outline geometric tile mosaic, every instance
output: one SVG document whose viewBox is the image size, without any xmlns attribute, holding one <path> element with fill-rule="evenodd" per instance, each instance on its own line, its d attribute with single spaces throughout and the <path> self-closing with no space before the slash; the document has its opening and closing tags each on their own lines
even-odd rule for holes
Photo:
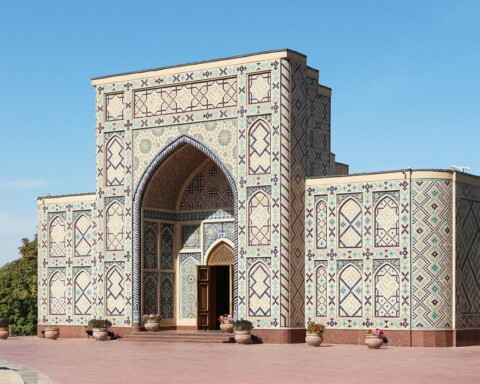
<svg viewBox="0 0 480 384">
<path fill-rule="evenodd" d="M 124 142 L 119 136 L 115 135 L 109 141 L 106 146 L 106 186 L 119 186 L 124 184 L 125 170 L 124 146 Z"/>
<path fill-rule="evenodd" d="M 96 202 L 92 198 L 92 194 L 78 196 L 75 200 L 68 196 L 68 201 L 64 202 L 43 203 L 40 207 L 42 212 L 39 216 L 38 241 L 38 294 L 39 298 L 38 309 L 38 324 L 54 323 L 59 324 L 84 325 L 89 316 L 95 316 L 99 307 L 97 303 L 103 301 L 103 279 L 97 280 L 99 259 L 91 256 L 97 256 L 97 211 Z M 64 251 L 55 253 L 64 257 L 50 257 L 52 248 L 57 251 L 64 246 Z M 62 236 L 58 236 L 58 231 L 61 227 Z M 93 263 L 97 263 L 97 267 L 92 267 Z M 96 286 L 92 285 L 95 278 Z M 53 239 L 50 237 L 53 230 Z M 63 241 L 64 245 L 58 247 Z M 59 216 L 61 220 L 55 220 Z M 61 226 L 56 228 L 57 223 Z"/>
<path fill-rule="evenodd" d="M 327 203 L 326 196 L 317 196 L 315 200 L 316 204 L 316 248 L 318 249 L 327 248 L 327 226 L 328 228 L 327 219 Z"/>
<path fill-rule="evenodd" d="M 74 289 L 74 313 L 77 315 L 90 315 L 92 312 L 92 296 L 93 290 L 92 281 L 90 275 L 85 271 L 80 271 L 75 278 Z"/>
<path fill-rule="evenodd" d="M 183 225 L 182 228 L 182 248 L 199 248 L 200 246 L 200 226 L 198 225 Z"/>
<path fill-rule="evenodd" d="M 93 244 L 92 227 L 92 223 L 90 219 L 85 215 L 81 215 L 75 222 L 74 233 L 75 245 L 74 243 L 75 255 L 77 257 L 82 257 L 91 256 L 91 253 Z"/>
<path fill-rule="evenodd" d="M 480 328 L 480 230 L 480 185 L 471 185 L 457 182 L 456 187 L 456 207 L 457 211 L 456 220 L 456 320 L 456 327 L 466 329 L 476 329 Z"/>
<path fill-rule="evenodd" d="M 207 161 L 207 155 L 190 145 L 185 145 L 170 156 L 156 170 L 149 183 L 143 199 L 143 206 L 161 210 L 168 210 L 174 221 L 178 214 L 175 212 L 178 200 L 182 197 L 180 195 L 185 184 L 194 174 L 199 165 Z M 149 140 L 143 139 L 144 146 L 150 150 L 151 145 Z M 145 148 L 141 146 L 140 149 Z"/>
<path fill-rule="evenodd" d="M 197 267 L 200 263 L 201 257 L 201 253 L 190 253 L 188 254 L 180 254 L 181 289 L 180 292 L 181 297 L 180 304 L 181 302 L 180 318 L 196 318 L 197 312 L 197 290 L 196 283 Z"/>
<path fill-rule="evenodd" d="M 319 90 L 318 80 L 313 78 L 307 78 L 307 104 L 306 108 L 307 112 L 307 176 L 326 176 L 330 174 L 330 97 L 320 93 Z"/>
<path fill-rule="evenodd" d="M 118 203 L 114 201 L 108 208 L 106 212 L 106 231 L 107 235 L 106 247 L 107 251 L 118 251 L 123 250 L 124 244 L 124 210 L 122 206 Z"/>
<path fill-rule="evenodd" d="M 223 238 L 228 239 L 234 243 L 235 239 L 234 222 L 225 222 L 203 223 L 203 249 L 205 254 L 210 246 L 217 240 Z"/>
<path fill-rule="evenodd" d="M 165 147 L 181 135 L 186 135 L 203 143 L 207 149 L 211 150 L 234 177 L 237 173 L 238 159 L 237 153 L 238 119 L 226 119 L 220 120 L 192 123 L 166 127 L 160 127 L 148 129 L 136 130 L 133 133 L 133 151 L 132 155 L 133 173 L 133 184 L 136 185 L 142 175 L 143 171 L 153 160 L 158 154 L 160 149 Z M 188 156 L 188 161 L 186 161 L 186 165 L 196 166 L 201 163 L 201 159 L 191 159 L 190 153 L 194 151 L 198 157 L 198 153 L 205 155 L 202 151 L 196 150 L 192 145 L 186 145 L 185 152 L 182 151 L 182 156 L 175 161 L 182 161 L 183 156 Z M 165 171 L 172 177 L 177 177 L 171 172 Z"/>
<path fill-rule="evenodd" d="M 465 199 L 461 199 L 460 207 L 461 223 L 461 231 L 462 235 L 460 245 L 458 248 L 458 260 L 461 273 L 461 293 L 460 311 L 462 315 L 471 314 L 480 315 L 480 201 Z"/>
<path fill-rule="evenodd" d="M 64 219 L 60 216 L 56 216 L 51 223 L 49 228 L 50 228 L 49 234 L 50 242 L 50 246 L 49 257 L 66 257 L 66 228 Z"/>
<path fill-rule="evenodd" d="M 234 256 L 232 248 L 228 245 L 223 242 L 216 246 L 208 256 L 206 263 L 206 265 L 234 265 Z"/>
<path fill-rule="evenodd" d="M 161 241 L 161 264 L 160 268 L 164 270 L 169 270 L 174 269 L 173 253 L 174 239 L 174 226 L 170 224 L 162 224 Z"/>
<path fill-rule="evenodd" d="M 339 248 L 362 248 L 362 234 L 363 222 L 362 207 L 358 200 L 353 198 L 349 198 L 341 205 L 338 211 L 338 225 L 340 229 L 339 238 Z"/>
<path fill-rule="evenodd" d="M 266 73 L 252 74 L 248 76 L 248 104 L 255 104 L 267 102 L 271 102 L 271 72 Z"/>
<path fill-rule="evenodd" d="M 341 271 L 338 277 L 339 315 L 341 317 L 362 317 L 363 303 L 362 301 L 363 297 L 363 281 L 361 272 L 355 264 L 349 262 Z"/>
<path fill-rule="evenodd" d="M 290 326 L 299 327 L 305 324 L 304 304 L 305 300 L 305 275 L 304 264 L 305 244 L 304 231 L 305 225 L 304 221 L 305 211 L 305 182 L 307 162 L 307 112 L 306 108 L 307 92 L 307 69 L 305 64 L 292 61 L 290 62 L 291 72 L 290 97 L 291 121 L 288 142 L 288 185 L 288 210 L 290 225 L 288 236 L 288 263 L 290 292 L 288 301 Z"/>
<path fill-rule="evenodd" d="M 271 277 L 270 268 L 262 262 L 258 262 L 250 268 L 248 274 L 249 300 L 248 302 L 249 306 L 249 316 L 258 317 L 265 317 L 270 316 L 271 302 Z"/>
<path fill-rule="evenodd" d="M 391 329 L 409 329 L 411 317 L 410 308 L 410 232 L 410 186 L 402 180 L 390 182 L 381 181 L 368 183 L 366 178 L 357 183 L 343 182 L 328 184 L 328 180 L 318 179 L 319 183 L 314 187 L 307 187 L 306 193 L 305 240 L 305 301 L 306 319 L 326 322 L 328 326 L 341 329 L 350 328 L 364 329 L 371 326 L 387 327 Z M 375 208 L 388 196 L 398 204 L 398 246 L 384 247 L 374 247 Z M 358 230 L 362 235 L 362 248 L 340 248 L 339 235 L 346 229 L 339 226 L 339 208 L 350 200 L 361 204 L 362 220 Z M 317 244 L 319 237 L 323 242 Z"/>
<path fill-rule="evenodd" d="M 64 315 L 66 312 L 66 281 L 64 273 L 57 271 L 52 276 L 49 281 L 49 315 Z"/>
<path fill-rule="evenodd" d="M 157 257 L 158 259 L 157 252 L 157 223 L 146 223 L 144 231 L 144 244 L 143 248 L 144 262 L 144 269 L 157 269 Z"/>
<path fill-rule="evenodd" d="M 219 108 L 231 107 L 237 104 L 237 78 L 225 78 L 215 80 L 162 87 L 145 90 L 134 91 L 135 117 L 140 118 L 156 116 L 175 113 L 190 112 Z"/>
<path fill-rule="evenodd" d="M 272 258 L 270 257 L 261 257 L 255 256 L 257 257 L 248 257 L 246 261 L 246 265 L 247 269 L 250 269 L 250 267 L 258 262 L 261 262 L 271 268 L 272 264 Z"/>
<path fill-rule="evenodd" d="M 106 316 L 123 316 L 125 309 L 125 293 L 124 289 L 125 283 L 125 279 L 124 274 L 118 266 L 113 266 L 106 275 Z"/>
<path fill-rule="evenodd" d="M 105 95 L 106 115 L 106 122 L 124 120 L 124 92 L 120 93 L 107 94 Z"/>
<path fill-rule="evenodd" d="M 144 222 L 145 227 L 144 238 L 144 263 L 143 286 L 143 307 L 144 313 L 160 313 L 163 318 L 173 318 L 174 312 L 175 289 L 173 248 L 174 244 L 174 224 Z M 157 232 L 160 227 L 160 239 L 158 239 Z M 158 256 L 158 243 L 160 243 L 160 253 Z M 158 264 L 158 258 L 160 258 L 160 264 Z M 148 271 L 144 270 L 148 267 Z"/>
<path fill-rule="evenodd" d="M 248 204 L 248 244 L 249 246 L 268 245 L 270 244 L 271 219 L 270 214 L 271 209 L 269 197 L 261 190 L 259 190 L 249 199 Z"/>
<path fill-rule="evenodd" d="M 249 165 L 248 169 L 250 175 L 256 175 L 269 174 L 271 170 L 271 135 L 270 131 L 271 117 L 272 116 L 268 115 L 261 118 L 256 116 L 256 120 L 250 128 L 248 132 L 248 155 Z M 270 124 L 266 122 L 270 122 Z"/>
<path fill-rule="evenodd" d="M 181 199 L 179 208 L 181 211 L 190 210 L 206 210 L 222 208 L 227 209 L 233 207 L 233 197 L 232 190 L 226 177 L 216 164 L 211 160 L 192 178 Z"/>
<path fill-rule="evenodd" d="M 400 317 L 400 278 L 398 270 L 391 265 L 388 260 L 381 260 L 386 262 L 375 270 L 375 317 Z"/>
<path fill-rule="evenodd" d="M 143 286 L 143 301 L 144 305 L 143 314 L 154 314 L 158 313 L 158 302 L 157 297 L 158 287 L 157 285 L 158 273 L 154 272 L 144 272 Z"/>
<path fill-rule="evenodd" d="M 160 275 L 161 279 L 160 280 L 160 313 L 163 318 L 174 318 L 174 283 L 175 281 L 173 272 L 161 272 Z"/>
<path fill-rule="evenodd" d="M 327 306 L 328 282 L 327 263 L 328 262 L 324 261 L 316 267 L 316 317 L 327 317 Z"/>
<path fill-rule="evenodd" d="M 412 216 L 412 230 L 414 234 L 412 238 L 412 278 L 415 283 L 412 286 L 412 310 L 413 314 L 412 323 L 413 328 L 452 328 L 452 251 L 449 245 L 452 241 L 452 193 L 450 181 L 432 180 L 415 180 L 412 186 L 413 211 Z"/>
<path fill-rule="evenodd" d="M 234 210 L 222 210 L 202 212 L 185 212 L 177 214 L 176 213 L 159 211 L 155 210 L 143 210 L 144 219 L 165 220 L 174 221 L 199 221 L 221 219 L 234 219 Z"/>
<path fill-rule="evenodd" d="M 386 195 L 375 205 L 375 247 L 398 247 L 399 243 L 399 214 L 400 212 L 398 203 L 391 196 Z M 375 199 L 375 193 L 374 194 L 374 201 Z"/>
</svg>

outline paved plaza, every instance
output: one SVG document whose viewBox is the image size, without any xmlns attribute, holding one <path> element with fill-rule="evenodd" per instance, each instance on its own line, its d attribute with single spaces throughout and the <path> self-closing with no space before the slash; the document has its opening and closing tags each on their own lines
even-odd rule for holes
<svg viewBox="0 0 480 384">
<path fill-rule="evenodd" d="M 370 350 L 363 346 L 337 345 L 323 345 L 319 348 L 308 347 L 304 344 L 288 345 L 257 345 L 169 343 L 109 341 L 101 342 L 90 339 L 61 339 L 54 341 L 30 337 L 13 337 L 0 342 L 0 360 L 39 371 L 49 377 L 54 384 L 79 383 L 156 383 L 210 383 L 214 382 L 243 383 L 305 383 L 309 382 L 350 383 L 457 383 L 478 383 L 480 375 L 480 346 L 457 348 L 406 348 L 394 347 Z"/>
</svg>

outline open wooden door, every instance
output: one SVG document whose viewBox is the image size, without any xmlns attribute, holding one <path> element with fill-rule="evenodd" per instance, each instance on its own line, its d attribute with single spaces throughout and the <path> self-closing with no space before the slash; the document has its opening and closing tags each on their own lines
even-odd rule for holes
<svg viewBox="0 0 480 384">
<path fill-rule="evenodd" d="M 215 268 L 210 266 L 197 266 L 197 295 L 198 299 L 197 308 L 197 329 L 202 330 L 215 329 L 216 323 L 216 308 L 215 293 L 216 285 Z"/>
</svg>

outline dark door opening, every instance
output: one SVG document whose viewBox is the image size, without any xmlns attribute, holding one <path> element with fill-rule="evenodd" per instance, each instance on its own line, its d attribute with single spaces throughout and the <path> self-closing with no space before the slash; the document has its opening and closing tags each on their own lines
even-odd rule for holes
<svg viewBox="0 0 480 384">
<path fill-rule="evenodd" d="M 232 277 L 234 258 L 232 246 L 222 242 L 216 245 L 208 257 L 208 265 L 197 267 L 197 328 L 203 330 L 211 330 L 220 328 L 218 317 L 224 314 L 231 314 L 232 310 L 232 285 L 231 281 Z"/>
<path fill-rule="evenodd" d="M 215 329 L 220 329 L 220 324 L 218 321 L 218 317 L 223 314 L 230 314 L 230 266 L 216 266 L 211 268 L 215 269 L 214 270 L 216 275 L 216 309 L 215 307 L 216 315 Z"/>
<path fill-rule="evenodd" d="M 230 314 L 231 298 L 230 270 L 232 266 L 198 266 L 198 289 L 197 293 L 198 301 L 198 307 L 197 328 L 201 330 L 209 330 L 220 329 L 220 325 L 218 321 L 218 317 L 223 314 Z"/>
</svg>

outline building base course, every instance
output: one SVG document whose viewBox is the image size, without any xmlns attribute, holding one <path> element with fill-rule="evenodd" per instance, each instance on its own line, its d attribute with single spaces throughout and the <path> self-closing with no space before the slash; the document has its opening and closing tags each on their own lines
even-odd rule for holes
<svg viewBox="0 0 480 384">
<path fill-rule="evenodd" d="M 480 345 L 480 329 L 468 330 L 420 330 L 416 331 L 402 330 L 390 330 L 386 329 L 385 334 L 388 339 L 388 347 L 460 347 L 465 346 Z M 305 342 L 306 331 L 302 328 L 296 329 L 291 328 L 278 330 L 264 329 L 253 329 L 251 334 L 259 339 L 258 341 L 268 344 L 293 344 Z M 329 329 L 324 334 L 324 344 L 340 344 L 363 345 L 365 340 L 365 330 L 347 330 Z M 87 338 L 86 330 L 86 326 L 70 325 L 60 325 L 60 338 Z M 133 333 L 140 334 L 145 330 L 142 326 L 138 331 L 135 327 L 112 327 L 108 329 L 123 338 Z M 164 332 L 179 331 L 179 334 L 185 331 L 195 331 L 197 328 L 190 326 L 162 326 L 159 333 Z M 44 325 L 37 325 L 37 336 L 43 338 Z"/>
</svg>

